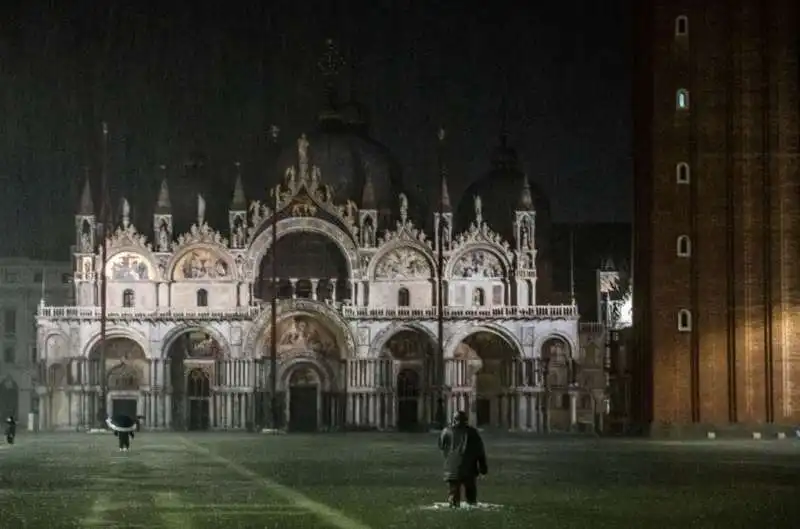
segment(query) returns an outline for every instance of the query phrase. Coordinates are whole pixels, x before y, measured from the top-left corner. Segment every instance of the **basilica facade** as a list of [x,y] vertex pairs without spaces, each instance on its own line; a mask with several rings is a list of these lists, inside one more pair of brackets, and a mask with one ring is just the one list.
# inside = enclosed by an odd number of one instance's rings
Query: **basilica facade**
[[[400,193],[390,214],[376,206],[376,187],[367,174],[359,201],[340,198],[310,154],[305,135],[298,140],[294,159],[264,202],[246,202],[241,182],[237,180],[225,227],[220,231],[207,222],[205,197],[197,196],[196,219],[186,233],[176,233],[168,182],[164,180],[146,236],[132,222],[130,204],[124,200],[118,224],[104,237],[99,237],[88,181],[75,224],[74,306],[40,306],[37,319],[39,426],[43,430],[83,429],[96,425],[104,397],[108,412],[141,415],[144,429],[259,429],[267,425],[272,392],[271,355],[275,355],[280,427],[293,431],[425,429],[433,422],[438,391],[443,391],[446,413],[466,409],[479,427],[524,431],[573,428],[592,422],[603,406],[605,386],[602,357],[596,335],[581,337],[576,303],[546,304],[537,298],[536,210],[526,178],[520,181],[517,204],[508,204],[508,220],[514,236],[508,241],[485,221],[481,196],[471,197],[473,213],[468,228],[456,230],[445,184],[442,213],[431,213],[435,232],[428,236],[411,217],[407,195]],[[444,332],[438,334],[439,253],[441,249]],[[272,333],[277,334],[277,351],[271,351]],[[276,301],[275,329],[271,312],[273,297]]]

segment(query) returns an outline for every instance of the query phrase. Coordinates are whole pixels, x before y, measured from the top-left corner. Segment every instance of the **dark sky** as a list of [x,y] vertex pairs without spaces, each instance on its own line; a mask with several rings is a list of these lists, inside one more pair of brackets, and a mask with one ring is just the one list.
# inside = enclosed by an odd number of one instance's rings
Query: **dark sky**
[[355,73],[348,68],[342,77],[354,81],[355,95],[371,111],[371,135],[389,147],[402,165],[407,183],[429,182],[435,171],[435,133],[441,123],[447,130],[452,194],[455,200],[469,183],[485,173],[500,130],[501,99],[507,95],[511,143],[518,149],[526,170],[549,193],[555,221],[628,221],[630,214],[630,96],[628,66],[628,15],[625,0],[564,0],[557,2],[436,2],[385,0],[324,2],[302,1],[247,2],[155,2],[112,1],[68,2],[8,1],[0,5],[0,177],[3,183],[0,220],[6,227],[0,249],[4,254],[56,249],[67,258],[72,217],[86,164],[97,175],[100,121],[109,122],[111,174],[114,185],[156,192],[161,163],[177,172],[192,152],[202,152],[216,171],[233,171],[234,160],[247,166],[251,154],[262,147],[269,123],[276,123],[287,141],[312,128],[322,102],[322,85],[317,66],[327,36],[335,39]]

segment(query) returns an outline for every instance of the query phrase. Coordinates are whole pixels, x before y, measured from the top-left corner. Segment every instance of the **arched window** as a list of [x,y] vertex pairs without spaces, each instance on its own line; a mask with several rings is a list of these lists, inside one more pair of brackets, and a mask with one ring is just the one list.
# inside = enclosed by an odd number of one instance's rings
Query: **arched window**
[[486,300],[485,291],[481,288],[475,288],[473,292],[473,306],[486,306]]
[[135,296],[134,291],[130,289],[126,289],[123,293],[123,297],[122,301],[123,307],[127,308],[131,308],[135,306]]
[[676,180],[678,184],[688,184],[690,181],[690,169],[688,164],[684,162],[679,162],[676,167]]
[[406,307],[410,305],[410,294],[408,288],[403,287],[398,290],[397,305],[401,307]]
[[204,289],[199,289],[196,294],[196,303],[198,307],[208,307],[208,292]]
[[677,239],[677,246],[676,250],[679,257],[689,257],[691,254],[691,241],[687,235],[680,235]]
[[688,36],[688,17],[684,15],[676,17],[675,24],[675,36]]
[[678,330],[681,332],[688,332],[692,330],[692,316],[690,311],[686,309],[682,309],[678,311]]
[[689,109],[690,102],[688,90],[682,88],[677,91],[676,98],[676,105],[678,110],[685,110]]

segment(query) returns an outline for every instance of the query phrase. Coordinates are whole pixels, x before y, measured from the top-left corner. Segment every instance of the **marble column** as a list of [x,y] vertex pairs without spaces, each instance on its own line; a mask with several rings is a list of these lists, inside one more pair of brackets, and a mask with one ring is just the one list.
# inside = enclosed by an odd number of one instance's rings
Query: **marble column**
[[311,290],[312,300],[318,300],[318,289],[319,279],[310,279],[311,285]]
[[291,285],[292,295],[291,294],[292,299],[296,299],[297,297],[297,293],[296,288],[298,279],[296,278],[290,278],[289,280]]
[[337,286],[337,278],[336,280],[335,278],[330,280],[331,288],[331,299],[334,304],[337,300],[336,288]]

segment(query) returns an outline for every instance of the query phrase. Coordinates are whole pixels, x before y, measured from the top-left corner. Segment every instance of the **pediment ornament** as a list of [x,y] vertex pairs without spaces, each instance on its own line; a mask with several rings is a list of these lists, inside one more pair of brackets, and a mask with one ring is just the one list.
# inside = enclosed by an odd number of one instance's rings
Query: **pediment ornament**
[[228,242],[220,233],[212,228],[205,222],[200,226],[193,224],[188,233],[183,234],[179,236],[177,242],[173,244],[173,251],[178,251],[183,248],[196,244],[210,244],[225,247],[227,248]]
[[108,251],[126,248],[127,249],[136,249],[148,252],[152,252],[152,245],[147,242],[146,236],[138,232],[132,224],[129,224],[125,227],[119,226],[114,233],[109,237],[108,242],[109,246]]

